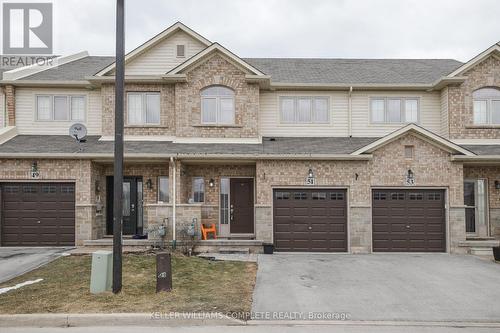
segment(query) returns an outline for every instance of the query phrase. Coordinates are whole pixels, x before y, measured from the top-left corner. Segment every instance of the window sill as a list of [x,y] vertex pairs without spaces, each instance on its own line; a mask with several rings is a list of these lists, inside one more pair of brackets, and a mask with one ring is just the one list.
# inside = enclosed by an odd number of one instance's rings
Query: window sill
[[226,124],[228,125],[218,124],[197,124],[195,125],[191,125],[194,127],[204,127],[211,128],[209,127],[220,128],[243,128],[243,125],[232,125]]
[[483,125],[466,125],[465,128],[468,129],[500,129],[500,124],[498,125],[490,125],[487,124]]

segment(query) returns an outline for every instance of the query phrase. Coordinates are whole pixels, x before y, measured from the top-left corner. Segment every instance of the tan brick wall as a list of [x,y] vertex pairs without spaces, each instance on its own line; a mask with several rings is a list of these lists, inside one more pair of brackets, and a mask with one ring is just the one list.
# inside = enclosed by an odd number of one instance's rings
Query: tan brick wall
[[[258,137],[259,86],[255,84],[248,84],[245,79],[245,73],[231,64],[220,55],[215,55],[189,72],[187,74],[187,83],[176,84],[175,90],[176,132],[177,136],[184,137],[223,137],[240,138]],[[224,85],[233,89],[235,93],[235,126],[201,126],[201,102],[200,91],[204,88],[211,85]]]
[[[170,136],[175,134],[174,86],[170,84],[125,84],[124,118],[125,126],[124,131],[125,135],[138,135],[142,136],[151,135],[157,135]],[[126,96],[127,92],[160,92],[160,125],[135,126],[127,125],[127,100]],[[104,84],[101,89],[102,97],[102,133],[105,137],[114,135],[114,104],[115,96],[114,85],[108,84]]]
[[[373,160],[369,162],[369,168],[371,171],[371,178],[370,182],[372,186],[404,186],[405,175],[410,168],[415,176],[416,186],[430,186],[449,187],[450,204],[453,206],[459,206],[463,205],[463,169],[461,163],[452,163],[450,159],[450,154],[435,146],[413,135],[408,135],[376,150],[373,154]],[[407,159],[404,156],[404,145],[414,146],[414,159]]]
[[473,67],[462,75],[467,77],[465,82],[458,86],[453,86],[449,87],[448,96],[449,118],[450,139],[496,139],[500,138],[500,126],[492,128],[487,126],[474,126],[473,121],[473,100],[472,95],[473,91],[483,87],[493,86],[500,87],[500,61],[497,57],[492,56]]

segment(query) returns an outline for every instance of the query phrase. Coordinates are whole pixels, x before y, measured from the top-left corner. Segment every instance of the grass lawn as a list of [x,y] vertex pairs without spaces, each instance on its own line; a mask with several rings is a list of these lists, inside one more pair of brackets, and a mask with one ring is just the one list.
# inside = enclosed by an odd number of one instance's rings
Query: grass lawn
[[123,288],[120,294],[105,293],[96,295],[89,293],[91,256],[75,256],[63,257],[43,267],[4,283],[0,284],[0,288],[14,285],[21,282],[43,278],[41,282],[23,287],[0,295],[0,313],[8,314],[17,313],[52,313],[149,312],[192,311],[229,312],[250,311],[253,291],[256,275],[256,263],[211,261],[195,257],[187,257],[176,255],[172,256],[173,276],[173,290],[169,292],[155,293],[155,255],[135,255],[131,254],[123,256]]

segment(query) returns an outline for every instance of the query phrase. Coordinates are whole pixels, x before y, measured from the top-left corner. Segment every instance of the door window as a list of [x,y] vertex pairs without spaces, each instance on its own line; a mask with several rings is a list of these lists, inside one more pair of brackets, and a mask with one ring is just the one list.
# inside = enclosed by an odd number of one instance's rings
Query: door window
[[229,197],[230,185],[229,178],[221,178],[220,191],[220,223],[223,224],[228,224],[229,222]]
[[131,204],[130,197],[130,183],[126,182],[124,182],[123,185],[123,201],[122,199],[123,205],[123,210],[122,208],[123,216],[125,217],[129,217],[130,215],[130,202]]

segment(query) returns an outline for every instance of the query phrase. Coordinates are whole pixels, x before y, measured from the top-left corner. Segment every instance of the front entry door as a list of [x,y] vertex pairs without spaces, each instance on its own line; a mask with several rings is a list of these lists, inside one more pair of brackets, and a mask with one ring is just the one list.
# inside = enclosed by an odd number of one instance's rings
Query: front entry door
[[254,182],[252,178],[230,178],[230,234],[254,234]]
[[[134,235],[142,232],[142,223],[137,223],[140,219],[142,222],[142,216],[138,215],[143,213],[141,207],[142,203],[139,197],[142,193],[142,179],[137,177],[124,177],[123,188],[123,234],[126,235]],[[114,192],[113,185],[113,176],[107,178],[107,234],[113,234],[113,196]]]

